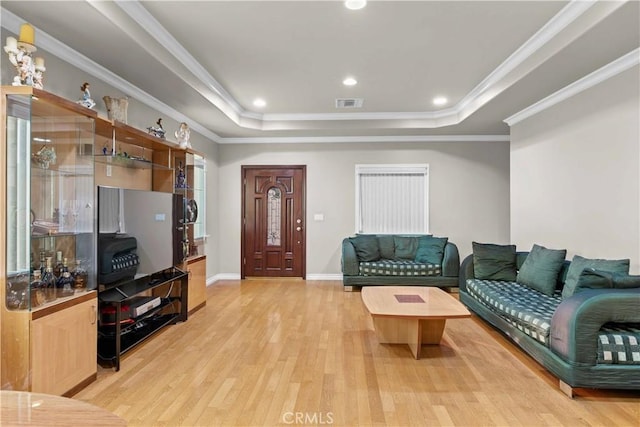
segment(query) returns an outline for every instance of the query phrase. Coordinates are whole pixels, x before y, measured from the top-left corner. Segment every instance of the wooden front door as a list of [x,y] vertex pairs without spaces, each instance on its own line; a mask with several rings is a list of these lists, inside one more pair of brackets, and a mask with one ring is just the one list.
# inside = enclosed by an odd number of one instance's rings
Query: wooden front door
[[305,227],[306,195],[306,166],[242,166],[243,199],[242,258],[241,278],[252,276],[265,277],[305,277],[306,232]]

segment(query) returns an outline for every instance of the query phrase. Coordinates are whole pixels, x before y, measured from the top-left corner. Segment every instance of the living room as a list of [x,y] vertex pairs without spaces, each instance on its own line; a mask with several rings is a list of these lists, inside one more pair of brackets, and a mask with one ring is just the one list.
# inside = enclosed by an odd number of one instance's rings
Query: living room
[[[638,1],[595,6],[587,15],[593,14],[580,35],[564,35],[564,45],[545,52],[546,58],[513,78],[519,84],[502,88],[501,96],[518,97],[518,102],[502,106],[502,97],[489,104],[502,115],[491,132],[478,132],[483,109],[454,125],[414,130],[369,131],[360,133],[346,126],[318,132],[290,129],[277,134],[253,129],[244,136],[217,137],[214,131],[191,121],[191,144],[207,158],[206,271],[208,297],[214,298],[218,285],[232,296],[234,287],[255,285],[242,281],[242,213],[241,168],[245,165],[306,165],[306,280],[310,287],[336,286],[341,293],[341,239],[355,234],[355,166],[361,164],[429,164],[429,233],[447,237],[459,247],[461,259],[472,253],[472,241],[516,245],[518,250],[529,251],[534,243],[567,250],[567,260],[576,254],[596,258],[630,258],[630,274],[640,274],[640,101],[638,54]],[[55,43],[56,30],[67,18],[57,15],[51,4],[43,3],[37,8],[21,2],[3,1],[2,40],[18,34],[21,23],[30,21],[36,28],[37,54],[46,58],[45,90],[75,102],[81,83],[89,80],[98,115],[108,115],[100,100],[103,96],[129,96],[128,123],[142,130],[163,116],[165,129],[176,130],[183,117],[165,110],[166,104],[188,117],[193,110],[177,92],[173,103],[153,92],[135,92],[131,81],[153,75],[145,64],[131,60],[127,70],[121,63],[92,65]],[[2,61],[2,85],[10,85],[16,70],[9,61]],[[619,395],[615,393],[596,395],[595,400],[625,400],[637,403],[637,395]],[[139,351],[160,347],[171,342],[152,340]],[[101,40],[92,50],[121,49]],[[169,74],[159,74],[157,86],[170,86]],[[349,297],[329,292],[356,312]],[[75,33],[88,39],[97,37],[76,25]],[[126,81],[117,86],[114,76],[102,73],[105,68]],[[563,73],[561,86],[549,76]],[[123,366],[136,364],[137,351]],[[340,412],[336,424],[349,424]],[[286,286],[276,285],[286,295]],[[536,419],[522,424],[534,425]]]

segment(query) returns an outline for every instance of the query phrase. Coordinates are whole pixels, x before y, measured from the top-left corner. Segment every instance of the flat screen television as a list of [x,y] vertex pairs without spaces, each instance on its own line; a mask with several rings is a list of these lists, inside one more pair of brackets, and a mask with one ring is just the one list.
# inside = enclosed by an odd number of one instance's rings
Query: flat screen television
[[[182,197],[171,193],[98,186],[98,220],[100,236],[105,236],[110,234],[118,236],[124,235],[134,237],[137,242],[136,251],[139,261],[135,278],[152,274],[173,267],[176,261],[175,248],[176,230],[180,229],[180,210],[174,208],[181,205],[174,199]],[[98,252],[99,264],[101,254]]]

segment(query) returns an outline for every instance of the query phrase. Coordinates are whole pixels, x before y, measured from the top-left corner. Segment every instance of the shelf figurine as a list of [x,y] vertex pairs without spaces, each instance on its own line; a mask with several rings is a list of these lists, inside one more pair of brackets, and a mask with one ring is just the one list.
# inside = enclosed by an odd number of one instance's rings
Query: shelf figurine
[[82,99],[78,100],[77,103],[91,109],[95,106],[95,102],[91,97],[91,95],[89,89],[90,85],[88,82],[84,82],[81,87],[82,97]]
[[175,188],[188,188],[188,186],[186,182],[186,178],[182,162],[181,163],[180,161],[178,170],[179,170],[176,180]]
[[148,127],[147,126],[148,133],[153,135],[159,138],[165,139],[165,131],[162,126],[162,118],[159,118],[156,123],[157,126],[153,127],[154,126]]
[[188,148],[192,148],[189,140],[190,138],[190,129],[186,122],[182,122],[179,129],[174,134],[178,142],[180,148],[184,149]]

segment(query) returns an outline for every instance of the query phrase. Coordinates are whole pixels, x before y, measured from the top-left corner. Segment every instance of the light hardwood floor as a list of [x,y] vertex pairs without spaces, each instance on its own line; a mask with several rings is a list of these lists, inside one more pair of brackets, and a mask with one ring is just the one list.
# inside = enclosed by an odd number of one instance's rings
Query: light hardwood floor
[[209,287],[206,307],[192,315],[187,322],[167,328],[124,358],[119,372],[101,368],[96,381],[73,397],[107,409],[127,420],[130,426],[261,426],[265,425],[406,426],[640,426],[640,392],[578,390],[576,399],[570,399],[559,390],[556,380],[499,334],[476,318],[448,320],[441,346],[424,346],[422,359],[414,360],[407,345],[382,345],[377,342],[371,318],[362,304],[360,292],[344,292],[340,281],[266,280],[220,281]]

